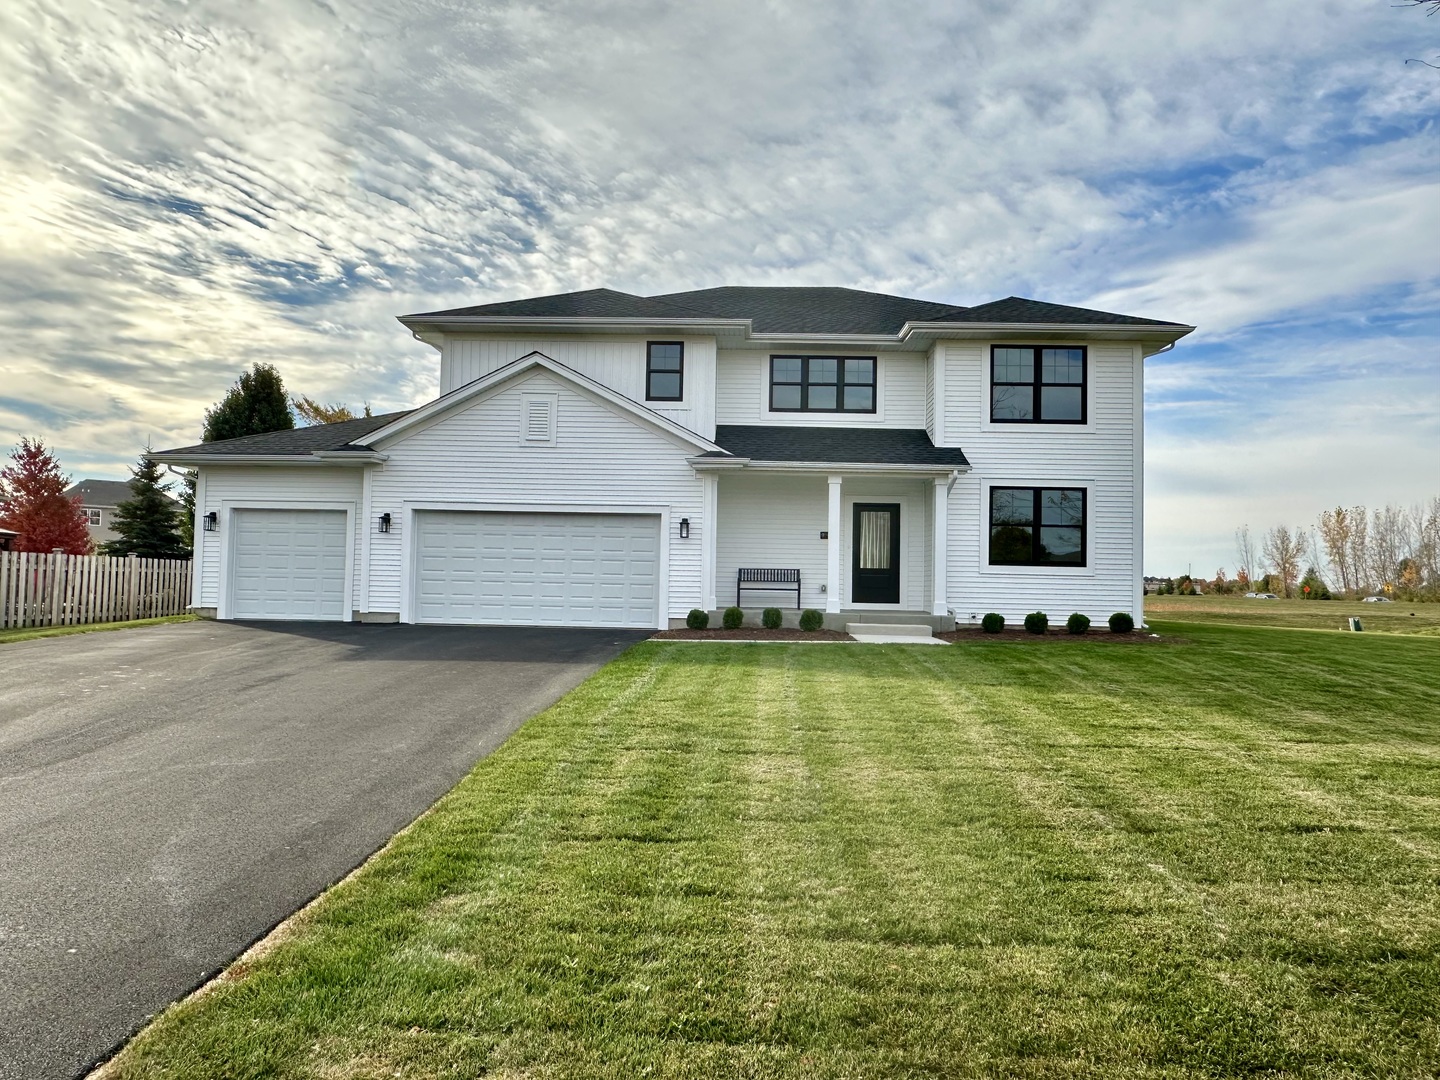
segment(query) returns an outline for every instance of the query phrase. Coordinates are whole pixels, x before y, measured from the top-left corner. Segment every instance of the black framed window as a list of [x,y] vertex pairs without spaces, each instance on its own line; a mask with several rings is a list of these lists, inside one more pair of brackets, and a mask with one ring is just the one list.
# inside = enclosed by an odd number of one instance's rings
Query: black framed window
[[1085,346],[1057,347],[998,345],[992,347],[991,393],[991,421],[998,423],[1086,423],[1088,358]]
[[875,413],[877,357],[772,356],[770,375],[770,411],[806,411]]
[[646,399],[653,401],[679,401],[683,399],[684,342],[659,342],[647,342]]
[[1082,488],[1037,488],[991,487],[990,492],[990,523],[989,562],[993,565],[1030,565],[1085,566],[1087,555],[1086,530],[1086,490]]

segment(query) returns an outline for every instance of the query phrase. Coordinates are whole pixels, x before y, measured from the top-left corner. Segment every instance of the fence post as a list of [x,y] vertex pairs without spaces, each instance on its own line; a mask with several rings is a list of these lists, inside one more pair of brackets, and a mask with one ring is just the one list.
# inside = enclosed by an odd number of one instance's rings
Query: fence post
[[126,558],[126,620],[135,620],[138,597],[139,560],[136,553],[129,553]]

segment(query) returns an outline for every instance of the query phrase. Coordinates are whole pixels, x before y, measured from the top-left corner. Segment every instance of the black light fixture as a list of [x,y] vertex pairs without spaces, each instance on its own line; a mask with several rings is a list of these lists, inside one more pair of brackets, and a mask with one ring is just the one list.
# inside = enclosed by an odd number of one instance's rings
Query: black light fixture
[[690,523],[688,518],[682,518],[679,523],[679,535],[681,539],[688,539],[690,534]]
[[218,527],[218,513],[214,511],[206,513],[203,517],[203,530],[209,532],[217,531]]
[[378,531],[381,533],[389,533],[391,529],[391,523],[392,519],[390,513],[387,512],[380,515],[378,521]]

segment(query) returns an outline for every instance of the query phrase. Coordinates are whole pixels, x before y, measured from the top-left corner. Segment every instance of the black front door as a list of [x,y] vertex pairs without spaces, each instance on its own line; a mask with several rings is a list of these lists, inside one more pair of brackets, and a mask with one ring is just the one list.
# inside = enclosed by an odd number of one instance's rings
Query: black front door
[[854,504],[852,556],[853,571],[851,598],[852,603],[900,603],[900,504],[858,503]]

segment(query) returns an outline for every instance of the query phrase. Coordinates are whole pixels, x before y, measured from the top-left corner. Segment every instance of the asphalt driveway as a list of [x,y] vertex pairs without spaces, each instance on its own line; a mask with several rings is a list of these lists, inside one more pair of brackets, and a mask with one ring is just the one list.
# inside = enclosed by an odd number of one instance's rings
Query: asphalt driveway
[[73,1077],[110,1051],[157,1010],[202,982],[264,932],[357,865],[449,788],[523,721],[574,686],[646,632],[203,622],[0,644],[0,1076],[7,1080]]

